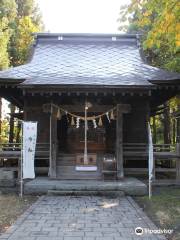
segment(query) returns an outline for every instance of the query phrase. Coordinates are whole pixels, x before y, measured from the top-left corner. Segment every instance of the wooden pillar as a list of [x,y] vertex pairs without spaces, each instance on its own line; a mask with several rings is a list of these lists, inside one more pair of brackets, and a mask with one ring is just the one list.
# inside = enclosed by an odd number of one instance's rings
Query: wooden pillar
[[52,178],[56,178],[56,165],[57,149],[57,117],[54,111],[53,112],[53,108],[51,105],[50,122],[50,148],[49,171],[49,177]]
[[122,179],[124,177],[123,160],[123,116],[120,104],[117,104],[117,111],[116,128],[116,153],[117,169],[117,177],[118,179]]
[[176,180],[180,181],[180,144],[178,141],[176,144],[176,151],[177,155],[176,164]]
[[11,112],[9,126],[10,126],[9,133],[9,143],[13,143],[14,137],[14,118],[13,114],[15,113],[15,106],[12,104],[10,104],[10,114]]

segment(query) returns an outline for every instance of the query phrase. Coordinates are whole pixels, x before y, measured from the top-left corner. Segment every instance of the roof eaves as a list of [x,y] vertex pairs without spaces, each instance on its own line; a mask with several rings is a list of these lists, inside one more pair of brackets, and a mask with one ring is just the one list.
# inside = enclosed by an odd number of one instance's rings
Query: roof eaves
[[50,84],[21,84],[20,83],[19,88],[25,88],[23,89],[32,88],[30,89],[35,88],[41,87],[44,88],[52,88],[60,89],[64,88],[69,89],[67,88],[72,89],[76,88],[85,89],[89,88],[90,89],[94,88],[101,89],[99,88],[118,89],[151,89],[155,89],[156,87],[157,86],[153,84],[145,85],[106,85],[94,84],[90,85],[84,84]]
[[18,84],[16,83],[20,84],[23,83],[26,79],[25,78],[21,79],[23,78],[19,79],[21,78],[4,78],[0,77],[0,85],[1,83],[8,84]]
[[180,84],[180,77],[174,78],[173,77],[168,79],[162,80],[157,79],[149,80],[148,80],[150,83],[158,85],[165,85],[169,84],[167,85],[176,84]]

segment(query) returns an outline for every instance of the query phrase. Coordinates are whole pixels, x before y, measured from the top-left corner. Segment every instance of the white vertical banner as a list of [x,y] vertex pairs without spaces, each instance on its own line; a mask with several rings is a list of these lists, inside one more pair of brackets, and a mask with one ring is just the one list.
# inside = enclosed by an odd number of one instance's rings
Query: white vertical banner
[[154,176],[154,163],[153,148],[153,143],[151,129],[149,121],[148,123],[148,136],[149,150],[148,154],[149,158],[149,165],[148,163],[149,167],[149,198],[151,198],[152,194],[152,181],[154,177],[153,174]]
[[23,179],[31,178],[31,179],[35,178],[34,162],[35,154],[36,143],[37,135],[37,122],[23,122],[23,140],[22,138],[23,146],[23,152],[22,171]]

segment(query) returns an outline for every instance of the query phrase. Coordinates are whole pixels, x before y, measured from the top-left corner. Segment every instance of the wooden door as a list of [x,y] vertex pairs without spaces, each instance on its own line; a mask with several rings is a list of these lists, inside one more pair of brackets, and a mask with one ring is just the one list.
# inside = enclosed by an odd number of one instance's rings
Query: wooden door
[[[91,126],[88,127],[87,138],[87,147],[88,153],[93,153],[104,152],[105,150],[105,129],[103,128],[94,128]],[[67,137],[68,151],[74,153],[83,153],[84,151],[84,126],[83,126],[79,128],[71,127],[69,127],[68,130]]]

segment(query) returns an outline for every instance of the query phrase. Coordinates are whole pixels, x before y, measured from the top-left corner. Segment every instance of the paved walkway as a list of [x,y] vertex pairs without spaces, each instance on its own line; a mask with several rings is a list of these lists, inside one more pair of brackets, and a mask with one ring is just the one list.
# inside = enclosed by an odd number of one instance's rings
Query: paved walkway
[[23,214],[9,230],[4,234],[0,236],[0,239],[8,240],[89,240],[134,240],[138,239],[149,240],[166,239],[161,235],[154,235],[145,233],[141,236],[137,236],[135,233],[135,228],[139,227],[151,229],[157,229],[154,225],[130,197],[110,198],[106,197],[86,196],[81,197],[65,196],[43,196]]

